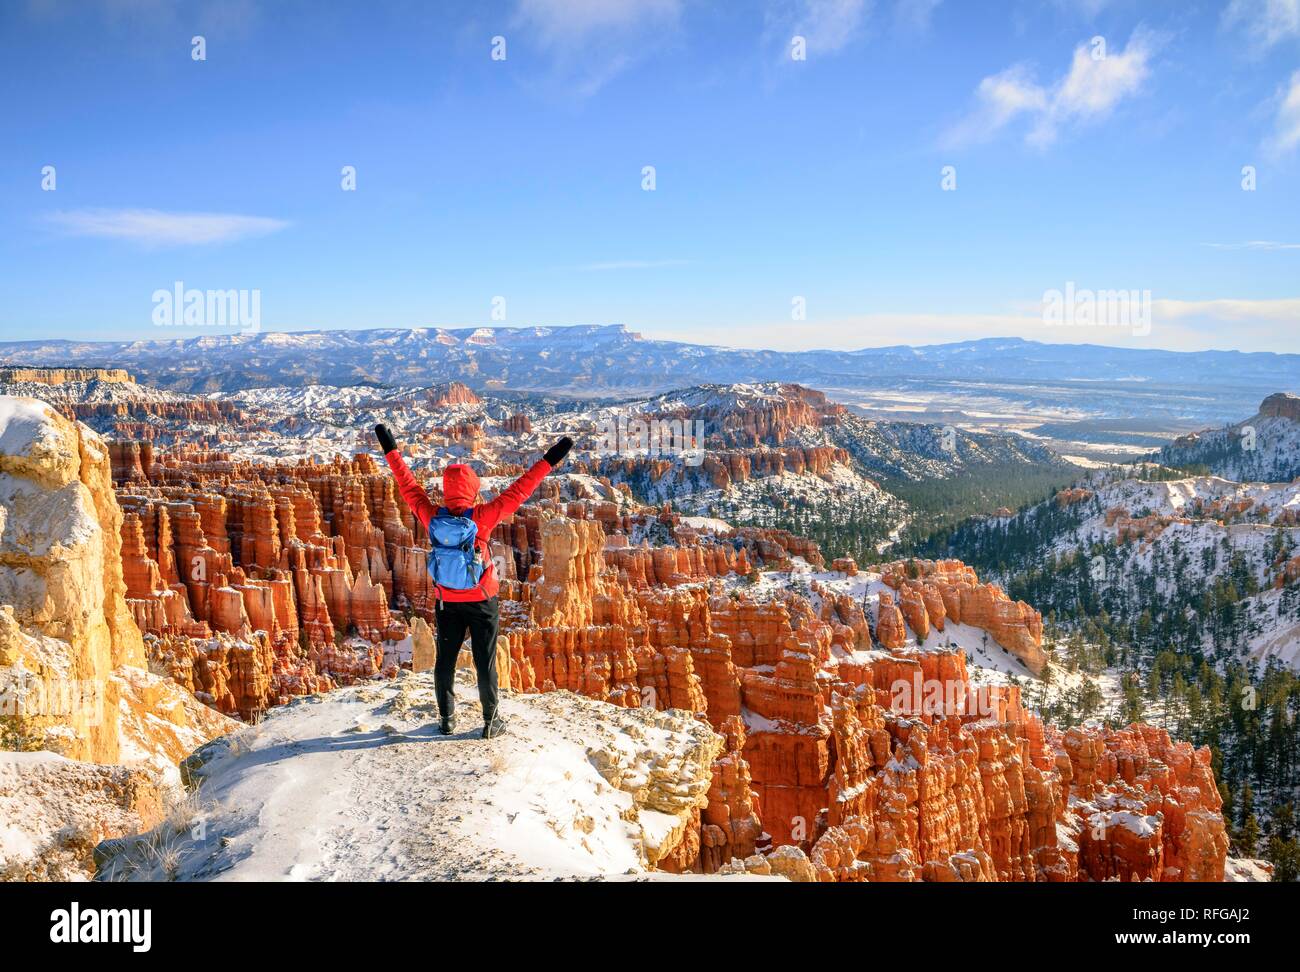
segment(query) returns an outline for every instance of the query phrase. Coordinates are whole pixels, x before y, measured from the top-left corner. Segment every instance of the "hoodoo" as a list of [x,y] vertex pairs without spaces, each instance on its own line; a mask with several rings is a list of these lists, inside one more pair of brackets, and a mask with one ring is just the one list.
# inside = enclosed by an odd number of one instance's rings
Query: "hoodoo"
[[[868,573],[843,561],[840,577],[876,591],[870,613],[844,588],[818,581],[811,592],[751,589],[751,571],[788,571],[801,562],[821,569],[826,560],[814,543],[777,530],[744,528],[721,534],[700,532],[672,511],[598,499],[568,499],[562,478],[491,533],[502,586],[503,677],[518,694],[567,690],[616,705],[691,712],[724,740],[712,762],[712,784],[658,860],[664,870],[772,872],[759,847],[783,848],[780,865],[821,880],[1206,880],[1222,876],[1228,842],[1207,754],[1149,727],[1058,731],[1026,710],[1017,687],[973,684],[964,651],[945,642],[953,632],[972,628],[1034,672],[1045,664],[1040,615],[958,561],[898,561]],[[177,680],[223,711],[248,717],[291,698],[395,671],[396,649],[412,628],[423,666],[432,604],[423,567],[428,542],[371,458],[258,465],[211,453],[198,457],[155,449],[144,483],[127,463],[118,490],[130,513],[121,523],[127,609],[149,633],[149,651]],[[652,533],[672,541],[627,543]]]

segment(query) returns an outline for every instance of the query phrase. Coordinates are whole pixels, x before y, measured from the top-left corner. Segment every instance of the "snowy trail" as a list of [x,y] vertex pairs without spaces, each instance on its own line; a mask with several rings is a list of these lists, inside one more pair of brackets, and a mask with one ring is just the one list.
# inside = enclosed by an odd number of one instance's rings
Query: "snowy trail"
[[188,819],[121,842],[105,871],[108,876],[185,880],[469,880],[654,877],[647,863],[661,846],[674,846],[688,814],[673,812],[672,795],[696,786],[693,799],[707,793],[711,762],[722,743],[705,724],[685,714],[621,708],[561,692],[502,697],[511,732],[490,742],[481,739],[481,713],[471,685],[458,685],[458,734],[446,738],[438,732],[431,673],[405,674],[394,682],[366,684],[296,701],[271,712],[265,720],[203,750],[202,783]]
[[910,518],[903,518],[891,529],[886,540],[880,542],[876,548],[878,554],[883,555],[886,551],[899,542],[902,533],[910,524]]

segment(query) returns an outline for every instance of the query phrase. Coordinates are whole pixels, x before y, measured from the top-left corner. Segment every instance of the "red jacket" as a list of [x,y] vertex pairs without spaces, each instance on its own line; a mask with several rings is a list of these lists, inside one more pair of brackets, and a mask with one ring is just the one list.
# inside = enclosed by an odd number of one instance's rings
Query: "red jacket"
[[[447,466],[443,475],[444,505],[455,515],[469,514],[477,526],[476,546],[486,566],[478,586],[467,591],[439,587],[439,593],[443,601],[483,601],[496,596],[500,590],[495,568],[490,551],[489,540],[493,528],[503,519],[513,514],[531,495],[552,466],[544,460],[539,460],[495,499],[478,506],[472,505],[479,491],[479,478],[470,467],[458,463]],[[386,453],[385,458],[396,480],[400,494],[407,505],[427,530],[438,509],[405,464],[399,449]]]

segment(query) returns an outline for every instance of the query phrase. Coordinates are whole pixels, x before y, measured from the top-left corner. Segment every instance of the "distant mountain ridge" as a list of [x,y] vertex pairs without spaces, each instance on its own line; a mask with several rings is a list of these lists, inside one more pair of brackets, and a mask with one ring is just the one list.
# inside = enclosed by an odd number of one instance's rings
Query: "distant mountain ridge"
[[934,390],[979,392],[990,386],[1014,389],[1037,383],[1023,394],[1034,403],[1053,408],[1081,400],[1096,402],[1101,413],[1124,414],[1125,402],[1138,401],[1153,413],[1179,413],[1205,422],[1226,421],[1254,406],[1264,389],[1300,387],[1300,354],[1222,351],[1182,352],[1043,343],[1014,338],[992,338],[948,344],[837,350],[780,351],[743,349],[647,339],[621,325],[372,329],[208,335],[172,340],[111,342],[48,340],[0,343],[0,366],[120,367],[157,386],[193,393],[226,392],[258,387],[324,384],[338,385],[423,386],[458,379],[473,388],[555,392],[578,396],[654,394],[703,384],[772,381],[795,382],[824,389],[905,388],[922,394]]

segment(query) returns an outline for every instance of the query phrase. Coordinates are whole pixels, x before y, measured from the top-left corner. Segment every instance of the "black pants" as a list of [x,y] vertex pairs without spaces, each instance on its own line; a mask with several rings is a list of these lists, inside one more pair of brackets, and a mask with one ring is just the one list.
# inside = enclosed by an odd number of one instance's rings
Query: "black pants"
[[454,713],[454,681],[457,659],[467,631],[470,635],[472,655],[477,675],[478,687],[485,723],[491,721],[497,710],[498,700],[496,649],[499,617],[497,597],[481,601],[457,602],[441,601],[435,609],[436,629],[435,687],[441,718],[448,718]]

